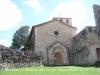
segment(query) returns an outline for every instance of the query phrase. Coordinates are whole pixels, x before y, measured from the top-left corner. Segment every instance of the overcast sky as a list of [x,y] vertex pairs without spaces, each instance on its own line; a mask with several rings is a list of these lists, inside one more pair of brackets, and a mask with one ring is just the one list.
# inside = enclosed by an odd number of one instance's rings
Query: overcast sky
[[2,44],[8,47],[11,45],[12,41],[13,35],[17,29],[19,29],[21,26],[28,25],[30,26],[30,28],[34,25],[36,25],[52,19],[54,17],[63,17],[68,18],[66,17],[72,18],[72,23],[74,27],[77,27],[77,32],[81,31],[85,26],[95,26],[94,20],[93,7],[92,9],[93,4],[97,4],[100,5],[100,0],[0,0],[0,44]]

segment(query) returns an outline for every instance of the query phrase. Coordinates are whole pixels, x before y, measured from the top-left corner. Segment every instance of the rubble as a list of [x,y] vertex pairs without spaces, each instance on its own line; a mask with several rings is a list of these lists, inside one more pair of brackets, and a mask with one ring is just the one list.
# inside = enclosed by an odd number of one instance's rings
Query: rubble
[[0,48],[0,70],[2,70],[14,68],[28,67],[33,66],[37,66],[42,65],[42,57],[41,53],[40,55],[31,50],[26,50],[24,51],[12,49],[2,46],[2,48]]

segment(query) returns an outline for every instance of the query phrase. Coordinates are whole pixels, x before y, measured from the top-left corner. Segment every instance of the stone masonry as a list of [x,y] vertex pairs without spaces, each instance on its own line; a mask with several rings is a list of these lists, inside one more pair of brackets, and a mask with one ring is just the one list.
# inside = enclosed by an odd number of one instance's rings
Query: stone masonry
[[[70,59],[70,63],[76,65],[83,65],[81,64],[86,65],[91,65],[95,64],[96,61],[99,61],[99,59],[97,59],[97,55],[96,48],[100,48],[100,41],[99,37],[97,33],[98,31],[100,30],[96,28],[98,27],[88,26],[86,27],[78,34],[74,37],[73,36],[72,44],[72,48],[70,54],[71,52],[70,56],[71,55]],[[95,32],[96,30],[97,32]]]
[[33,53],[35,52],[31,50],[22,51],[8,48],[0,45],[0,70],[12,69],[13,67],[13,69],[16,68],[20,68],[34,66],[38,66],[42,65],[42,57],[41,52],[38,52],[38,55],[37,53]]
[[100,6],[95,4],[93,5],[94,15],[95,21],[97,28],[99,26],[100,28]]
[[43,57],[43,64],[46,65],[93,65],[97,62],[100,61],[100,16],[99,9],[100,11],[100,6],[96,5],[93,5],[95,20],[96,22],[96,26],[88,26],[86,27],[81,31],[77,34],[76,35],[77,28],[72,26],[72,19],[70,18],[68,18],[54,17],[53,20],[46,22],[33,26],[31,31],[30,34],[28,41],[26,42],[27,46],[26,44],[25,48],[33,49],[32,50],[38,53],[39,50],[42,53]]

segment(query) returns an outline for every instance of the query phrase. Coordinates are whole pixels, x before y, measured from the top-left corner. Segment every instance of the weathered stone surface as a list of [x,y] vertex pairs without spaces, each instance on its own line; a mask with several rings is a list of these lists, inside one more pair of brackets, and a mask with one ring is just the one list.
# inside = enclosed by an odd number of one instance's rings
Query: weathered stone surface
[[[60,20],[53,20],[46,22],[43,23],[32,27],[32,29],[28,40],[30,41],[26,42],[26,43],[30,45],[31,42],[31,46],[28,47],[32,49],[35,51],[36,51],[40,50],[43,56],[43,61],[44,65],[51,65],[55,64],[55,60],[57,60],[63,63],[61,64],[64,65],[91,65],[95,64],[96,61],[100,61],[99,54],[99,53],[95,50],[100,49],[100,27],[94,26],[86,26],[81,32],[76,35],[76,28],[72,26],[69,24],[70,25],[65,24],[65,20],[63,24],[63,22],[62,18],[58,19]],[[55,54],[58,53],[59,53],[59,54],[58,58],[57,55],[55,58]],[[57,44],[57,42],[59,44],[61,45],[58,45]],[[57,46],[55,47],[54,47],[56,44]]]
[[[50,49],[48,49],[48,51],[47,51],[47,58],[48,59],[47,62],[48,62],[48,65],[56,65],[54,62],[56,61],[56,58],[54,58],[55,55],[56,53],[60,53],[62,57],[62,60],[60,61],[58,60],[57,62],[60,62],[63,63],[61,65],[63,64],[63,65],[69,65],[69,53],[68,52],[69,50],[67,48],[59,43],[54,44],[53,46],[50,47]],[[60,64],[59,65],[60,65]]]
[[[96,49],[99,48],[100,48],[100,41],[98,33],[99,35],[99,28],[91,26],[86,26],[88,27],[84,27],[86,28],[84,29],[74,37],[73,36],[72,42],[72,46],[70,50],[70,63],[73,65],[94,65],[96,61],[100,61],[100,59],[97,58],[97,53]],[[97,31],[96,33],[94,32]]]
[[15,68],[26,67],[35,66],[42,65],[42,55],[38,53],[38,54],[33,52],[32,50],[21,51],[7,48],[5,47],[3,47],[1,51],[0,49],[0,70],[8,69]]
[[[90,52],[89,48],[88,47],[88,43],[87,45],[88,41],[88,38],[87,37],[88,33],[86,29],[85,29],[82,31],[77,35],[73,38],[72,43],[72,48],[70,52],[70,64],[75,65],[89,65],[88,59]],[[91,29],[90,30],[91,32]]]
[[94,4],[93,7],[94,13],[95,23],[97,27],[100,27],[100,5],[98,5]]
[[[64,46],[67,48],[68,48],[72,45],[70,45],[71,40],[76,34],[76,28],[70,25],[66,24],[62,22],[60,22],[57,20],[51,20],[50,22],[44,23],[40,25],[36,26],[35,27],[34,31],[33,32],[32,30],[33,34],[29,36],[32,37],[31,40],[35,38],[36,39],[32,42],[34,43],[35,41],[34,51],[40,50],[42,53],[43,57],[43,61],[44,65],[50,65],[47,63],[54,64],[54,53],[53,55],[51,54],[50,54],[52,59],[49,60],[48,56],[47,55],[48,51],[46,51],[51,49],[49,48],[57,43],[63,44],[61,45]],[[64,60],[60,60],[63,62],[62,65],[68,65],[69,60],[66,59],[68,58],[66,54],[65,56],[65,52],[64,54],[62,53],[60,53],[62,54],[62,59]],[[56,35],[55,32],[59,33]],[[35,35],[33,35],[34,33],[35,31]],[[67,50],[66,53],[67,55]],[[52,50],[51,51],[52,53]]]

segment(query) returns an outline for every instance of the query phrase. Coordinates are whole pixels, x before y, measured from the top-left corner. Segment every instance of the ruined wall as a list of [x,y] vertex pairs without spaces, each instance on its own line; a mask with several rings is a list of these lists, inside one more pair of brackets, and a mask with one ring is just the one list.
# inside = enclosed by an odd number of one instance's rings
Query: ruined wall
[[100,6],[95,4],[93,6],[94,13],[95,21],[97,27],[100,27]]
[[37,66],[42,65],[42,55],[41,54],[33,53],[35,52],[31,50],[21,51],[12,49],[4,47],[3,46],[0,50],[0,70],[10,69],[15,68],[19,68],[26,67],[35,66],[39,65]]
[[74,37],[73,36],[72,43],[72,48],[70,52],[70,64],[73,65],[87,65],[88,63],[88,59],[90,52],[88,44],[88,36],[87,38],[88,33],[86,29],[83,29],[81,32]]
[[96,49],[99,48],[100,48],[100,38],[99,33],[100,35],[100,29],[96,27],[88,27],[88,42],[90,49],[89,62],[92,64],[94,64],[94,62],[98,61],[97,56],[97,54]]
[[99,35],[99,29],[96,27],[88,26],[84,29],[78,34],[74,37],[73,36],[72,43],[72,48],[70,52],[70,63],[74,65],[91,65],[96,64],[94,63],[99,60],[97,60],[96,48],[100,48],[100,41],[98,33]]

